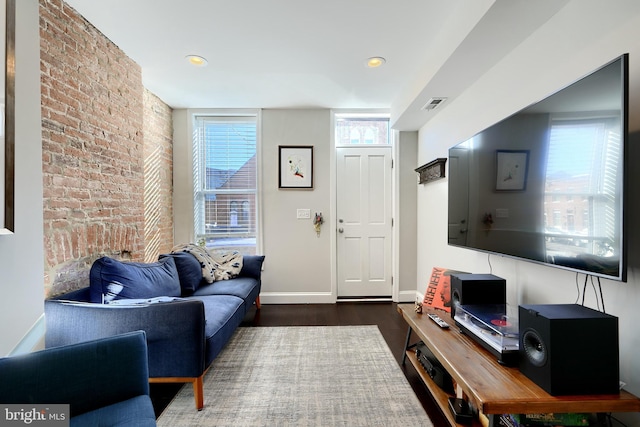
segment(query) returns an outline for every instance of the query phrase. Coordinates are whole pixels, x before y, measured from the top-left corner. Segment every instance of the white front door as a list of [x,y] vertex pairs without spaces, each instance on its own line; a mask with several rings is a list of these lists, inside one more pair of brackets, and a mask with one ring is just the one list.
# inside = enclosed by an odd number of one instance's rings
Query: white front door
[[469,180],[468,162],[469,150],[465,148],[456,148],[449,151],[449,190],[450,194],[455,193],[455,197],[449,196],[449,200],[454,202],[449,204],[448,225],[448,243],[454,245],[465,246],[467,243],[468,233],[469,207],[468,202]]
[[391,274],[392,262],[392,203],[391,190],[392,164],[390,146],[371,146],[369,147],[351,147],[337,148],[337,177],[336,181],[337,189],[337,293],[339,298],[392,297],[392,278]]

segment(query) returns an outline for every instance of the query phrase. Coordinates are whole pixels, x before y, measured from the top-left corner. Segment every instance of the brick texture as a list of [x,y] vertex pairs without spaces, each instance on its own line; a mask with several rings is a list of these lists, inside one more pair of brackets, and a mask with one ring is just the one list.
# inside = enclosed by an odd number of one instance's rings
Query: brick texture
[[144,173],[145,177],[144,200],[145,262],[152,262],[157,260],[159,254],[169,252],[173,245],[173,212],[172,208],[173,170],[173,143],[172,110],[157,97],[149,91],[144,91],[144,130],[145,134],[144,143]]
[[[88,285],[89,268],[95,259],[105,255],[132,261],[156,260],[158,254],[172,248],[171,182],[172,168],[172,146],[171,109],[143,87],[140,67],[78,13],[61,0],[40,0],[42,131],[44,195],[45,295],[50,296]],[[155,193],[152,201],[146,192]],[[153,243],[147,247],[146,239]]]

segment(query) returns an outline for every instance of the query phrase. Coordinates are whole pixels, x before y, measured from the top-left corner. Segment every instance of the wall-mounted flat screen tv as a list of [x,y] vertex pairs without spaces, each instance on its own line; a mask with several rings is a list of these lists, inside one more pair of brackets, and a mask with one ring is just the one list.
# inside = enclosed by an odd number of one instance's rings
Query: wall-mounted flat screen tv
[[628,58],[625,54],[563,89],[495,124],[449,150],[448,245],[508,256],[619,281],[626,281],[625,205],[628,85]]

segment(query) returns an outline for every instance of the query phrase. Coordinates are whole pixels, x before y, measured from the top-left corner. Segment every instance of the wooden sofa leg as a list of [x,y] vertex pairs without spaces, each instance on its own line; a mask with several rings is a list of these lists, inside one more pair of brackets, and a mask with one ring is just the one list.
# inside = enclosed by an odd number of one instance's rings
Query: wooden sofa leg
[[199,377],[153,377],[149,378],[149,383],[192,383],[193,387],[195,402],[196,409],[199,411],[203,409],[204,405],[204,377],[208,369]]
[[255,301],[256,307],[259,310],[261,308],[260,297],[261,296],[257,296]]
[[203,380],[204,374],[194,379],[193,384],[193,388],[195,400],[196,410],[201,411],[204,406],[204,399]]

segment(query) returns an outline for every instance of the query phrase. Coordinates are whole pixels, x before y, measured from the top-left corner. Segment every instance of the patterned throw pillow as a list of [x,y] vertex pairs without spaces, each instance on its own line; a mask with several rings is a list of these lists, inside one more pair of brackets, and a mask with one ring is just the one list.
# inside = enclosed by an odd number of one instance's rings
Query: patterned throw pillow
[[239,275],[243,265],[243,255],[237,251],[228,251],[230,252],[214,253],[209,253],[216,267],[214,273],[215,280],[226,280],[231,279]]
[[172,253],[183,252],[191,253],[199,262],[202,268],[202,273],[204,280],[208,283],[212,283],[217,280],[226,280],[237,276],[240,272],[242,268],[242,255],[237,251],[233,251],[222,253],[211,253],[205,248],[192,243],[178,245],[172,248]]

